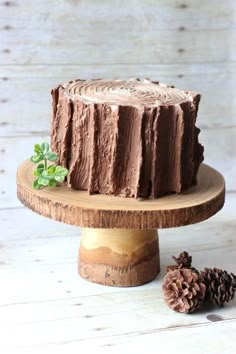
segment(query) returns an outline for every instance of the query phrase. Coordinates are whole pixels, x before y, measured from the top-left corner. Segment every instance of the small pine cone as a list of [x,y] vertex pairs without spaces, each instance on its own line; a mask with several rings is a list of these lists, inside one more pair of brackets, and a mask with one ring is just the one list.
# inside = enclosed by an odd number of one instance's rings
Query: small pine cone
[[172,256],[173,260],[174,259],[178,266],[178,268],[191,268],[192,260],[192,256],[188,254],[189,253],[185,251],[181,253],[180,253],[179,257]]
[[202,274],[196,272],[190,269],[184,268],[179,269],[175,269],[168,272],[164,278],[163,284],[163,288],[164,298],[168,305],[174,310],[183,313],[187,313],[192,312],[199,308],[203,302],[205,296],[205,292],[206,288],[203,282],[203,278]]
[[190,255],[185,251],[181,252],[183,253],[180,253],[179,257],[172,256],[176,263],[175,265],[168,265],[166,269],[167,272],[171,271],[175,269],[188,268],[193,270],[196,271],[196,269],[192,267],[191,266],[192,260],[192,256]]
[[236,288],[236,275],[220,269],[214,268],[213,269],[209,268],[206,268],[201,272],[204,277],[204,282],[206,286],[206,294],[204,302],[214,303],[220,307],[222,307],[226,301],[227,302],[233,299],[235,294]]

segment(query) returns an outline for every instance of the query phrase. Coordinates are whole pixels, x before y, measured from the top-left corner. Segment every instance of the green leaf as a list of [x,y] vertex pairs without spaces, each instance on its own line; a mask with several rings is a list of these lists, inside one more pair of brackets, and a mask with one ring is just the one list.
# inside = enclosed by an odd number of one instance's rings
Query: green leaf
[[55,174],[56,166],[54,165],[52,165],[48,167],[47,171],[49,175],[53,175],[52,174],[54,175]]
[[45,155],[47,156],[45,156],[47,160],[54,162],[58,159],[58,155],[55,153],[50,151]]
[[49,144],[47,142],[43,142],[41,145],[41,150],[44,156],[45,155],[48,153],[49,149]]
[[43,160],[43,156],[41,154],[39,155],[35,155],[31,156],[30,160],[32,161],[30,162],[37,163]]
[[49,187],[53,188],[57,186],[57,182],[54,180],[50,180],[48,186],[49,184]]
[[57,176],[61,176],[65,177],[68,173],[68,170],[65,168],[60,166],[56,166],[55,175]]
[[34,149],[35,155],[31,156],[31,162],[36,163],[41,162],[39,161],[44,161],[44,163],[39,163],[36,169],[32,174],[38,178],[33,182],[33,186],[35,189],[39,189],[43,186],[48,186],[52,188],[57,186],[57,182],[63,182],[65,178],[68,173],[67,169],[61,166],[52,165],[47,167],[47,162],[49,161],[54,162],[58,159],[58,155],[54,152],[50,150],[50,146],[46,141],[41,144],[35,144]]
[[37,171],[40,176],[43,172],[44,170],[44,165],[45,164],[41,163],[37,166]]
[[48,186],[49,182],[49,180],[41,175],[42,176],[39,176],[38,180],[38,184],[44,186]]
[[35,144],[34,147],[34,152],[37,154],[41,154],[41,148],[39,144]]
[[37,170],[34,170],[33,173],[34,176],[39,176],[40,175]]
[[54,176],[55,178],[54,174],[48,174],[48,171],[46,170],[44,170],[41,176],[43,176],[41,177],[49,181],[50,180],[54,180]]
[[65,178],[65,176],[55,176],[55,180],[58,182],[63,182]]
[[35,176],[39,176],[43,173],[44,169],[44,164],[42,163],[38,165],[36,169],[33,173]]
[[54,179],[55,175],[56,166],[54,165],[52,165],[48,167],[46,171],[45,169],[42,174],[43,176],[44,177],[50,180]]
[[59,182],[63,182],[68,172],[68,170],[67,169],[60,166],[57,166],[55,172],[55,180]]
[[38,190],[42,187],[41,186],[38,182],[38,179],[37,179],[35,180],[34,180],[33,184],[33,188]]

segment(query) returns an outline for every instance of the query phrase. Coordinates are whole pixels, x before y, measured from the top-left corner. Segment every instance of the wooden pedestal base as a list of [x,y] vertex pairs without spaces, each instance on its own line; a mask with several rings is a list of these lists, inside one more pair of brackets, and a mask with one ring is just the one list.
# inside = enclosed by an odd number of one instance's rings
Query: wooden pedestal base
[[134,286],[143,284],[150,281],[156,277],[160,270],[158,233],[157,230],[139,230],[117,229],[100,229],[84,228],[82,232],[82,236],[79,253],[79,274],[84,278],[90,281],[106,285],[115,286]]

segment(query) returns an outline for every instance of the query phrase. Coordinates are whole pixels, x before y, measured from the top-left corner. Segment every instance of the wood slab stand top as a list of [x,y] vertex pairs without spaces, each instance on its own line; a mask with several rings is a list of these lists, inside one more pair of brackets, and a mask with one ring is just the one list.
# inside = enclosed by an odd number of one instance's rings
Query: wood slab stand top
[[197,185],[180,194],[174,194],[157,199],[151,200],[117,197],[102,195],[99,194],[89,195],[87,191],[76,191],[63,186],[54,189],[44,188],[38,191],[32,188],[34,165],[29,161],[25,161],[20,165],[17,175],[17,191],[18,197],[25,206],[42,215],[65,223],[82,227],[99,228],[151,229],[158,228],[166,228],[186,225],[196,223],[204,220],[210,217],[220,210],[224,203],[225,188],[224,179],[222,175],[214,169],[206,165],[202,164],[199,171]]
[[25,206],[42,215],[65,223],[83,227],[79,256],[79,272],[82,277],[88,280],[106,285],[119,286],[134,286],[143,284],[155,278],[160,270],[160,262],[158,236],[157,228],[166,228],[187,225],[202,221],[214,215],[223,207],[225,195],[225,185],[223,176],[214,169],[206,165],[202,164],[199,171],[197,185],[180,194],[173,194],[158,199],[150,200],[118,197],[95,194],[90,196],[87,191],[78,191],[69,189],[63,185],[54,189],[44,188],[36,191],[32,186],[34,165],[29,161],[25,161],[19,166],[17,174],[17,196]]

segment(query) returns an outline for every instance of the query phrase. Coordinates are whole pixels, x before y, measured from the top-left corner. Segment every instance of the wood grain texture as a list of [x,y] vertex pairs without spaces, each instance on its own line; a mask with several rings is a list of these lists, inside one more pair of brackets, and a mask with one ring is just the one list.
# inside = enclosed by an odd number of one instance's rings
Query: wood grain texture
[[99,195],[90,195],[85,191],[75,191],[64,186],[51,190],[47,188],[38,191],[34,190],[32,186],[34,165],[28,161],[26,161],[20,165],[17,175],[17,195],[23,204],[42,215],[70,224],[84,227],[103,228],[116,228],[147,229],[173,227],[199,222],[210,217],[222,208],[224,202],[225,188],[223,176],[215,170],[205,165],[200,166],[197,185],[178,195],[170,195],[162,198],[151,200],[137,200],[133,198],[127,198]]
[[[1,5],[1,18],[2,38],[0,46],[0,64],[78,64],[108,64],[119,62],[124,64],[131,63],[161,63],[189,63],[216,62],[236,59],[236,51],[231,49],[234,36],[235,16],[234,17],[235,3],[231,0],[223,2],[216,0],[213,7],[211,2],[202,0],[196,5],[193,0],[183,3],[178,0],[144,1],[133,0],[125,3],[121,0],[113,3],[107,1],[63,1],[59,4],[55,2],[54,6],[43,0],[37,1],[34,5],[30,5],[23,0],[12,1],[12,6]],[[50,11],[52,6],[55,11]]]
[[[117,0],[111,5],[110,0],[105,0],[98,2],[95,0],[66,0],[59,3],[54,0],[50,3],[58,6],[52,11],[48,11],[51,9],[46,0],[37,0],[37,3],[29,3],[24,0],[19,0],[15,1],[11,1],[9,6],[4,2],[0,3],[2,12],[1,20],[6,20],[10,14],[12,22],[26,31],[29,28],[38,29],[38,24],[45,27],[45,31],[51,30],[55,33],[57,28],[69,31],[69,26],[77,25],[79,30],[84,25],[87,29],[91,29],[92,18],[95,26],[99,27],[99,30],[106,29],[112,24],[118,28],[120,24],[115,22],[115,19],[119,18],[123,26],[122,30],[138,31],[141,29],[147,29],[150,25],[154,25],[156,29],[163,29],[163,27],[171,31],[175,31],[179,23],[188,23],[188,28],[193,30],[208,29],[223,29],[234,28],[235,21],[234,14],[234,0],[226,0],[223,5],[222,0],[214,0],[214,6],[212,6],[212,2],[201,0],[197,3],[193,0],[182,2],[178,0],[148,0],[141,2],[137,0],[131,0],[126,3],[122,0]],[[201,6],[201,13],[199,13],[199,6]],[[159,21],[155,22],[157,16]],[[27,17],[27,24],[24,22]],[[139,17],[139,23],[136,22]],[[34,17],[30,17],[33,13]],[[198,17],[194,16],[198,13]]]
[[99,229],[83,228],[79,252],[78,264],[78,268],[80,276],[89,281],[105,285],[119,287],[135,286],[144,284],[154,279],[160,271],[160,265],[159,242],[157,230],[136,230],[114,229]]
[[[153,282],[134,288],[121,288],[105,287],[85,281],[76,273],[77,253],[80,230],[75,227],[63,224],[44,218],[24,208],[20,209],[0,210],[0,221],[1,225],[0,244],[1,249],[0,262],[1,287],[0,298],[0,326],[1,332],[0,349],[1,353],[26,354],[76,353],[79,351],[93,349],[98,353],[118,353],[122,350],[126,352],[137,348],[143,351],[148,349],[150,353],[155,353],[157,347],[165,354],[181,354],[188,349],[191,354],[199,354],[199,350],[213,354],[230,354],[235,353],[236,299],[222,308],[210,307],[191,316],[175,313],[168,308],[162,298],[161,286],[166,266],[171,262],[171,257],[186,249],[192,254],[194,264],[199,270],[206,266],[217,266],[235,272],[236,240],[234,236],[235,230],[235,215],[236,195],[228,193],[225,206],[221,212],[205,222],[176,229],[160,230],[160,242],[162,251],[161,264],[161,273]],[[212,322],[211,317],[219,318],[217,322]],[[27,228],[22,221],[27,219]]]

